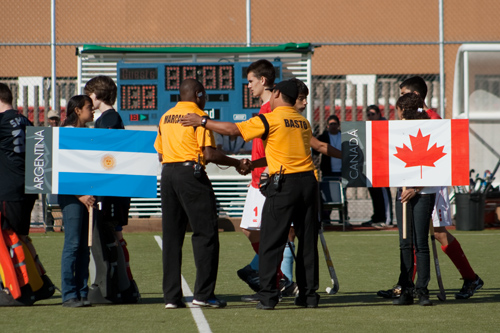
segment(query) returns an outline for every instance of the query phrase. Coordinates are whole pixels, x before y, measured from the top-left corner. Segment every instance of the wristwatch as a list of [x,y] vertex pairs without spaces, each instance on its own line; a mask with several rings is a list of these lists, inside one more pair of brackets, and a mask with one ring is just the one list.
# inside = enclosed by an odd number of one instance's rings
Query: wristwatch
[[201,123],[201,125],[204,129],[209,118],[208,116],[202,116]]

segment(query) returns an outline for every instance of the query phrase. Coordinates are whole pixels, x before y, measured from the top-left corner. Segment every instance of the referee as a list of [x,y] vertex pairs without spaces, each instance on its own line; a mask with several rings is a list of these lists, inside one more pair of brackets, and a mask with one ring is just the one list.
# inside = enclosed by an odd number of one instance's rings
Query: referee
[[199,81],[192,79],[183,80],[180,89],[181,101],[163,115],[159,123],[158,134],[154,145],[163,165],[161,179],[162,227],[163,237],[163,290],[166,309],[185,308],[185,304],[182,300],[181,276],[182,250],[188,220],[193,231],[191,239],[197,272],[193,300],[194,305],[220,308],[226,306],[226,302],[215,297],[214,292],[218,270],[219,250],[217,215],[215,198],[212,186],[204,169],[206,163],[211,162],[235,167],[240,173],[249,173],[249,161],[230,158],[214,148],[215,144],[213,133],[202,126],[192,127],[182,127],[178,120],[189,112],[202,116],[205,122],[208,117],[203,110],[206,100],[205,89]]
[[298,96],[297,84],[291,80],[281,82],[269,89],[273,92],[270,101],[272,112],[237,124],[202,119],[193,113],[181,118],[181,123],[185,126],[199,125],[204,122],[206,128],[225,135],[240,135],[247,141],[261,137],[265,144],[266,158],[251,162],[253,168],[268,164],[270,180],[265,190],[266,199],[263,209],[263,214],[261,227],[260,258],[259,272],[261,288],[258,294],[259,302],[256,309],[273,310],[279,300],[279,291],[277,287],[276,274],[280,265],[290,226],[293,221],[299,244],[297,255],[296,275],[299,294],[294,303],[299,306],[314,308],[318,306],[319,296],[316,292],[319,278],[317,243],[318,233],[318,184],[313,172],[314,168],[311,155],[311,147],[325,154],[329,151],[328,144],[317,141],[311,141],[312,135],[310,124],[293,106]]

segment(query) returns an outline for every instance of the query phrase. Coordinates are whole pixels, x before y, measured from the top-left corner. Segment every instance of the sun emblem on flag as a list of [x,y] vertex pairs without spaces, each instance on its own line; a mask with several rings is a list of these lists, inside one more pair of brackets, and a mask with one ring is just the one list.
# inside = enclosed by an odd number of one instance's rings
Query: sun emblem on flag
[[116,164],[116,160],[115,157],[109,154],[107,154],[103,156],[101,160],[101,164],[106,170],[110,170],[114,168]]

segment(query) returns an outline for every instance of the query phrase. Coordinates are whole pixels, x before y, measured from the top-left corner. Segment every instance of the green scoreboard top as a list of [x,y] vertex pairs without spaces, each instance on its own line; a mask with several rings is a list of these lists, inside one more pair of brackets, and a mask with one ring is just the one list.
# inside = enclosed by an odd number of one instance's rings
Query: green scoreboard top
[[[246,71],[251,62],[183,63],[126,63],[122,61],[117,63],[118,103],[118,110],[123,120],[125,125],[157,125],[162,115],[176,104],[180,99],[179,88],[182,81],[190,78],[199,80],[205,88],[207,96],[205,110],[212,119],[233,122],[239,122],[249,119],[260,110],[260,100],[252,96],[247,86],[248,84]],[[276,83],[282,79],[282,63],[276,60],[273,64],[276,70]]]

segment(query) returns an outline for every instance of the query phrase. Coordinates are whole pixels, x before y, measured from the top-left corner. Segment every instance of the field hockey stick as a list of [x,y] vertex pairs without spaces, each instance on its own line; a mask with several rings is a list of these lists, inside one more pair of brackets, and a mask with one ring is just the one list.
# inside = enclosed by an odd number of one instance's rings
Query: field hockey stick
[[431,218],[430,223],[430,236],[432,243],[433,255],[435,267],[439,289],[439,293],[437,296],[440,301],[445,301],[446,299],[446,295],[442,280],[442,279],[438,257],[436,243],[434,233],[434,231],[433,222]]
[[331,279],[332,283],[332,288],[328,287],[326,289],[326,293],[332,295],[337,293],[339,289],[339,284],[338,280],[328,248],[323,234],[323,230],[321,227],[319,230],[319,234],[326,262]]
[[89,212],[88,229],[88,246],[91,247],[92,245],[93,227],[93,207],[91,206],[88,211]]
[[294,250],[292,246],[292,241],[290,240],[288,240],[287,243],[292,254],[292,256],[295,262],[297,261],[297,260]]
[[[402,235],[403,239],[406,239],[407,233],[407,202],[403,203],[402,204],[402,220],[403,218],[402,225]],[[405,185],[402,190],[403,193],[406,189]]]

